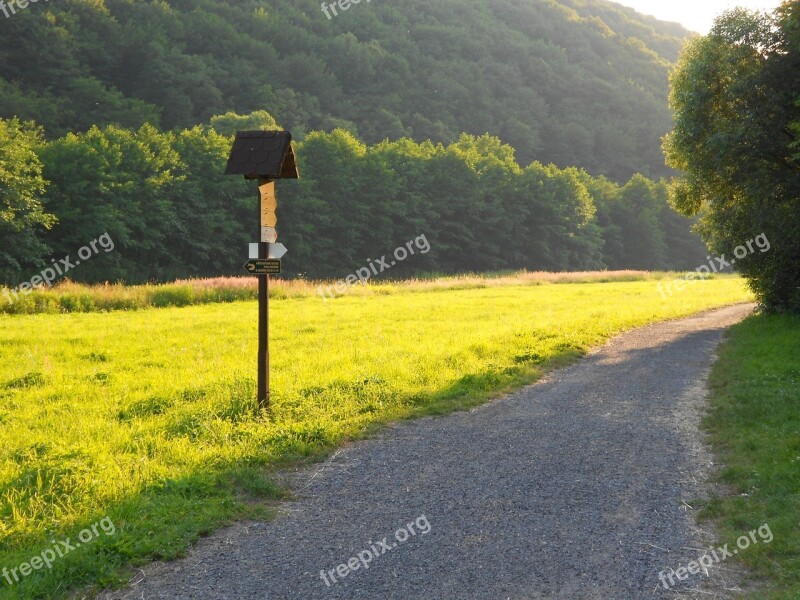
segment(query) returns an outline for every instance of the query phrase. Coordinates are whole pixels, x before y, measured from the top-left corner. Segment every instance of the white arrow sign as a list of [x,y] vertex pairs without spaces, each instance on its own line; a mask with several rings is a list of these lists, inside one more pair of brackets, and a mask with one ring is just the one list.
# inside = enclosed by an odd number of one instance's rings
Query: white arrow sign
[[261,243],[273,243],[277,241],[277,230],[273,227],[261,227]]
[[268,249],[268,259],[279,259],[283,257],[288,251],[286,247],[281,243],[270,243]]

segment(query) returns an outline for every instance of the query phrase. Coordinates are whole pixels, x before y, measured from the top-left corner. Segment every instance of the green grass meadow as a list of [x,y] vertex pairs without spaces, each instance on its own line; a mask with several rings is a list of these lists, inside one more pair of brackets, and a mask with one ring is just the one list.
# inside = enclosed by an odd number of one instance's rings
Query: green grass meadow
[[800,595],[800,318],[784,315],[759,315],[748,319],[731,330],[710,380],[712,392],[711,411],[705,422],[723,469],[719,479],[731,489],[730,495],[716,499],[707,506],[703,514],[714,521],[723,535],[723,541],[734,547],[738,537],[767,522],[774,537],[772,543],[755,545],[739,553],[737,558],[750,568],[759,582],[758,588],[746,597],[761,600],[796,600]]
[[625,329],[752,299],[742,279],[721,276],[689,287],[665,300],[657,291],[655,280],[591,283],[502,285],[464,289],[405,289],[399,285],[379,295],[350,294],[327,302],[313,295],[271,301],[272,410],[262,413],[255,404],[256,302],[248,301],[124,312],[21,315],[0,315],[0,557],[0,569],[15,567],[106,516],[116,525],[115,535],[104,535],[11,585],[0,577],[0,598],[62,598],[77,590],[119,583],[132,566],[149,560],[178,557],[192,541],[232,519],[266,516],[283,492],[271,483],[270,473],[288,464],[317,459],[344,440],[366,436],[388,421],[465,408],[536,379],[546,369],[566,363]]

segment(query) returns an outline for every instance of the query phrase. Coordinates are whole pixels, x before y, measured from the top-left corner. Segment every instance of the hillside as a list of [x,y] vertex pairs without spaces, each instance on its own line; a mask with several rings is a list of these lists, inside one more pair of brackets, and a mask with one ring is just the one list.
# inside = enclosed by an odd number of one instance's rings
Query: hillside
[[42,124],[50,138],[112,123],[135,129],[147,121],[163,129],[188,127],[230,110],[242,113],[266,109],[295,134],[346,127],[368,143],[408,136],[414,139],[453,142],[462,132],[494,134],[517,149],[519,162],[525,166],[533,160],[565,166],[575,165],[620,182],[639,172],[654,178],[666,174],[659,138],[671,128],[667,102],[667,72],[689,32],[602,0],[432,0],[423,3],[409,0],[362,2],[328,19],[317,0],[277,0],[267,3],[250,0],[63,0],[32,5],[3,20],[0,42],[0,117],[18,116]]

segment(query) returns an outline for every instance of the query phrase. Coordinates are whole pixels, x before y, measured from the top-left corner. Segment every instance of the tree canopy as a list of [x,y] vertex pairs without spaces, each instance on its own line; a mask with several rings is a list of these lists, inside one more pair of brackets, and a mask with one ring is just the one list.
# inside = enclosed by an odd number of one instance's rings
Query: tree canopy
[[700,230],[714,252],[730,256],[733,249],[762,234],[771,242],[770,251],[754,253],[735,265],[747,277],[762,303],[769,309],[800,311],[800,98],[800,3],[790,0],[772,15],[737,9],[720,17],[709,35],[689,43],[672,78],[671,104],[676,114],[675,129],[666,139],[665,148],[670,165],[684,172],[672,185],[672,197],[676,206],[687,215],[701,215]]
[[61,0],[35,4],[4,21],[0,47],[0,117],[34,120],[53,138],[107,124],[135,130],[147,122],[162,129],[186,129],[216,116],[268,111],[299,138],[313,130],[347,129],[370,145],[387,138],[452,143],[464,132],[477,135],[489,132],[516,148],[522,165],[536,160],[563,168],[574,165],[623,183],[637,171],[653,178],[668,175],[658,143],[670,127],[667,74],[689,32],[603,0],[402,0],[362,3],[329,20],[316,0],[224,0]]
[[[522,168],[517,161],[515,150],[496,137],[464,134],[448,145],[402,139],[367,145],[345,129],[312,133],[295,146],[302,171],[301,180],[278,184],[278,231],[290,251],[284,264],[287,276],[339,277],[423,234],[430,241],[432,251],[392,268],[393,278],[421,272],[448,273],[512,269],[563,270],[614,268],[692,268],[702,262],[706,250],[690,229],[690,221],[674,213],[667,204],[666,184],[637,175],[623,186],[573,167],[565,169],[536,162]],[[22,202],[11,196],[18,235],[0,238],[0,281],[16,285],[52,258],[65,257],[106,232],[114,242],[114,252],[100,255],[69,274],[79,281],[165,281],[185,276],[241,275],[247,243],[258,239],[255,183],[222,175],[232,139],[207,126],[165,133],[148,124],[133,130],[111,125],[46,141],[34,130],[15,121],[0,121],[0,132],[13,131],[18,159],[8,164],[6,180],[20,182]],[[20,235],[29,242],[23,257],[18,256]],[[234,116],[215,122],[226,127],[242,117]]]
[[41,239],[43,231],[53,225],[56,218],[45,210],[42,199],[47,184],[42,175],[43,166],[35,150],[41,139],[41,131],[31,123],[21,123],[18,119],[0,120],[0,241],[0,272],[7,277],[12,273],[19,272],[34,259],[39,259],[48,249]]

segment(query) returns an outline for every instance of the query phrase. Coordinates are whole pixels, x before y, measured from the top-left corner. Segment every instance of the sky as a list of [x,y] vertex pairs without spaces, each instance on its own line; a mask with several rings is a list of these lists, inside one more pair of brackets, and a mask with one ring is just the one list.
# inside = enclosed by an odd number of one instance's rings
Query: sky
[[714,18],[726,10],[740,6],[752,9],[763,9],[772,10],[781,4],[781,0],[615,0],[619,3],[633,8],[642,13],[654,16],[661,20],[671,21],[680,23],[689,30],[705,34],[709,32],[713,24]]

